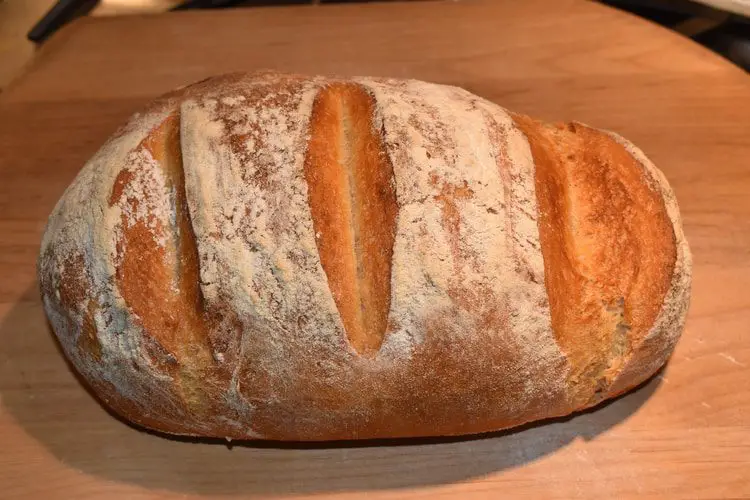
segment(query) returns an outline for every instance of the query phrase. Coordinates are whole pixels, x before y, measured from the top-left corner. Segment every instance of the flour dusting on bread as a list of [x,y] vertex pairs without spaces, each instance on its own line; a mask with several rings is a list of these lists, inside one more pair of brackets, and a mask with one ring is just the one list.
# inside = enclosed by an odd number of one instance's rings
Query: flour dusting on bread
[[[415,81],[374,78],[342,79],[263,73],[228,75],[207,80],[166,95],[132,118],[86,165],[54,209],[42,241],[39,270],[45,309],[66,355],[108,406],[140,425],[175,434],[292,440],[315,440],[467,434],[505,428],[574,411],[571,361],[554,333],[542,249],[535,159],[528,139],[507,110],[458,88]],[[377,283],[366,292],[391,296],[355,301],[358,308],[387,303],[387,327],[372,353],[358,352],[346,325],[331,273],[346,266],[327,245],[341,230],[325,210],[358,213],[351,201],[392,208],[395,191],[393,227],[357,227],[358,234],[374,238],[393,237],[392,244],[371,245],[368,251],[390,252],[390,283]],[[674,197],[665,180],[639,150],[617,138],[644,167],[643,180],[659,192],[674,229],[677,257],[662,312],[607,392],[609,396],[633,386],[658,368],[672,349],[684,322],[690,286],[690,259]],[[355,129],[352,119],[372,124],[368,165],[392,165],[392,180],[373,180],[371,196],[325,199],[325,184],[310,184],[312,146],[337,141]],[[350,106],[344,118],[313,114],[315,100],[323,92],[365,92],[373,106]],[[340,254],[362,256],[361,247]],[[359,259],[357,279],[367,270]],[[324,128],[313,120],[329,120]]]

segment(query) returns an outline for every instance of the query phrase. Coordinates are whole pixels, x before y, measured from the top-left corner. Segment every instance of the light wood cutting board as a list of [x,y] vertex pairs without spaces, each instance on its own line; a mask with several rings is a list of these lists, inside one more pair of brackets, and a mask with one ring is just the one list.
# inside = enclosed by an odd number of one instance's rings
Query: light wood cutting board
[[[409,498],[687,498],[750,497],[750,77],[717,56],[661,28],[594,3],[568,0],[507,2],[463,1],[256,9],[82,20],[56,34],[25,74],[0,95],[0,498],[95,499],[274,497]],[[687,328],[666,370],[637,391],[585,414],[479,439],[393,443],[355,447],[228,446],[167,439],[135,430],[107,414],[85,391],[66,367],[46,326],[35,281],[35,260],[44,220],[75,173],[124,119],[150,98],[169,89],[217,73],[263,68],[304,72],[412,77],[461,86],[517,111],[552,120],[575,119],[621,133],[643,148],[665,173],[676,191],[695,260],[693,300]]]

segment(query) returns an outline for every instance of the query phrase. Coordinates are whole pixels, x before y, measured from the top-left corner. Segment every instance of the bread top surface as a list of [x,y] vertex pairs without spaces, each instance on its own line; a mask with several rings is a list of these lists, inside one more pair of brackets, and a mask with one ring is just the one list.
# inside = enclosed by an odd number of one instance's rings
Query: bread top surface
[[167,432],[240,438],[323,439],[461,434],[502,428],[583,408],[641,382],[664,362],[682,329],[688,301],[690,260],[671,189],[642,153],[621,138],[581,125],[552,127],[509,112],[461,89],[415,81],[363,78],[331,79],[269,74],[219,76],[168,94],[131,119],[88,163],[55,208],[42,243],[40,275],[45,307],[67,356],[107,404],[132,421]]

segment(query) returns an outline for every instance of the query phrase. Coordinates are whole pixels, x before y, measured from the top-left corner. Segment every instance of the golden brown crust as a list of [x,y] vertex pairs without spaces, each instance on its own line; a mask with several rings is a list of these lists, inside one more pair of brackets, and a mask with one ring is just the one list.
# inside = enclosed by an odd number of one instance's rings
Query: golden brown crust
[[[144,331],[143,338],[144,353],[158,370],[173,377],[176,390],[187,413],[198,419],[210,408],[210,402],[196,395],[203,391],[195,387],[209,382],[214,375],[213,364],[209,351],[207,327],[203,317],[202,298],[198,283],[198,263],[197,250],[185,198],[179,132],[179,115],[172,114],[148,133],[136,150],[142,150],[151,156],[162,171],[174,199],[175,218],[173,227],[163,227],[163,222],[149,216],[131,223],[126,214],[138,212],[139,204],[148,202],[146,193],[139,199],[126,194],[132,192],[130,184],[135,177],[128,169],[123,169],[118,176],[109,199],[110,206],[121,203],[125,208],[121,217],[122,233],[117,242],[115,281],[122,297]],[[158,241],[166,236],[168,240],[165,244]]]
[[374,100],[361,85],[346,83],[335,83],[320,90],[313,104],[310,125],[310,136],[304,166],[310,206],[318,251],[349,340],[357,352],[371,356],[380,348],[385,334],[390,300],[391,261],[394,243],[397,208],[392,166],[382,144],[381,131],[374,128]]
[[671,189],[641,154],[619,138],[584,126],[552,127],[509,112],[459,89],[413,81],[369,79],[337,80],[270,74],[220,76],[168,94],[134,118],[90,161],[56,207],[43,239],[39,267],[44,306],[67,356],[108,406],[135,423],[171,433],[238,438],[313,440],[465,434],[499,429],[584,408],[640,383],[666,360],[683,325],[690,287],[690,261]]
[[634,348],[644,339],[660,311],[671,281],[676,259],[676,243],[670,220],[660,194],[651,187],[641,166],[625,149],[606,133],[575,123],[556,126],[545,125],[523,116],[514,116],[515,121],[528,138],[536,166],[536,187],[540,216],[540,236],[545,263],[545,280],[551,308],[553,328],[557,339],[573,367],[569,379],[573,406],[589,405],[602,397],[631,355]]

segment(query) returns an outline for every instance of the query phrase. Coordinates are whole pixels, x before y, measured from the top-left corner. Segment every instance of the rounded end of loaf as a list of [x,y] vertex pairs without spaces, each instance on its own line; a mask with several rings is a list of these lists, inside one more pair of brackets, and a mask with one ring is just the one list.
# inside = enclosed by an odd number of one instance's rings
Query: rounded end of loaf
[[666,361],[683,329],[690,294],[690,254],[683,232],[674,194],[664,177],[641,151],[619,136],[578,123],[548,125],[520,115],[514,115],[515,122],[528,138],[536,166],[536,184],[540,218],[540,237],[545,264],[545,284],[550,300],[552,324],[556,339],[571,366],[568,378],[568,393],[573,409],[586,408],[638,385],[658,370]]
[[674,234],[675,248],[675,256],[668,288],[664,296],[658,315],[643,341],[637,347],[612,384],[606,396],[608,398],[617,396],[640,384],[656,373],[665,364],[672,353],[684,329],[690,302],[692,279],[692,255],[684,231],[675,193],[664,175],[637,146],[617,134],[606,132],[628,152],[641,167],[648,182],[661,197]]
[[198,435],[225,431],[222,425],[203,419],[209,410],[205,400],[194,395],[204,391],[196,386],[210,379],[205,355],[205,329],[201,317],[195,246],[184,195],[179,135],[180,116],[174,112],[181,97],[200,90],[192,86],[153,101],[118,130],[86,164],[59,200],[47,223],[37,263],[43,306],[63,352],[97,398],[112,412],[141,427],[171,434]]

